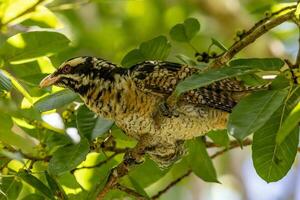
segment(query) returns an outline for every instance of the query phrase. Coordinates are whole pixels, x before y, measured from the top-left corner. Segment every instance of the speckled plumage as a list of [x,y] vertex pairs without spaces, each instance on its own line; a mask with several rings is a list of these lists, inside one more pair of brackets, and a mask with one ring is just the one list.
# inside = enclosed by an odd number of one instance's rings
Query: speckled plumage
[[248,89],[235,79],[218,81],[206,87],[190,91],[183,94],[177,102],[176,115],[167,116],[161,111],[161,106],[171,94],[179,82],[194,73],[198,73],[198,69],[175,63],[158,61],[146,61],[138,64],[128,69],[118,67],[102,59],[90,57],[79,57],[64,62],[60,68],[50,76],[58,78],[54,84],[69,88],[80,94],[86,105],[93,111],[102,117],[114,120],[117,126],[124,130],[126,134],[139,140],[143,140],[150,157],[162,166],[168,165],[178,158],[183,152],[182,147],[183,141],[189,139],[202,135],[211,130],[222,129],[226,128],[228,114],[238,101],[237,94],[243,94]]

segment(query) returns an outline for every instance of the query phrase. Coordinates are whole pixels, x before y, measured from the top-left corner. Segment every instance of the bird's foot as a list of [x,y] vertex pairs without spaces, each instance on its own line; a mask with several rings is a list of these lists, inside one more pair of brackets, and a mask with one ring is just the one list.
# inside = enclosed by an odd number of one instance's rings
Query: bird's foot
[[164,102],[159,105],[159,109],[162,115],[167,117],[171,117],[173,116],[178,117],[179,115],[178,111],[176,109],[176,105],[171,107],[166,103],[168,102]]
[[143,159],[144,152],[139,152],[135,149],[131,149],[129,150],[128,150],[125,154],[123,159],[125,164],[129,166],[133,165],[137,165],[143,163],[144,161],[144,157]]

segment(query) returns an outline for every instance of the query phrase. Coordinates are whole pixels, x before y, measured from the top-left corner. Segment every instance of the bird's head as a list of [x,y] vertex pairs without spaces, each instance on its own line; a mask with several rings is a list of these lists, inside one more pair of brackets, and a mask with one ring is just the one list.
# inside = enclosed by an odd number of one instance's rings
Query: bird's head
[[57,70],[43,79],[40,84],[42,88],[54,85],[61,87],[69,88],[70,89],[81,94],[85,93],[86,91],[96,83],[101,80],[106,81],[113,81],[114,72],[122,69],[102,59],[97,58],[93,57],[89,57],[78,57],[70,59],[62,63]]

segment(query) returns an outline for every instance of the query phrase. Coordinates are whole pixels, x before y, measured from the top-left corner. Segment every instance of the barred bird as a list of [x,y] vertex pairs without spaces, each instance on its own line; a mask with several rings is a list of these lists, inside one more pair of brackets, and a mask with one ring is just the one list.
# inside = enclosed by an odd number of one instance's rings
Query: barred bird
[[102,117],[114,120],[117,126],[123,130],[128,135],[140,141],[148,155],[161,166],[167,166],[171,164],[180,157],[183,151],[183,141],[202,135],[212,130],[221,129],[225,129],[229,113],[239,100],[241,96],[248,94],[253,89],[244,85],[239,81],[235,79],[227,79],[215,82],[205,87],[189,91],[181,95],[177,102],[176,109],[174,112],[169,110],[166,100],[172,93],[178,83],[194,73],[198,73],[199,69],[194,68],[190,66],[164,61],[146,61],[135,65],[128,69],[119,67],[101,58],[84,56],[70,59],[64,62],[56,71],[45,78],[41,81],[40,86],[43,87],[54,85],[68,88],[79,94],[87,106],[94,112]]

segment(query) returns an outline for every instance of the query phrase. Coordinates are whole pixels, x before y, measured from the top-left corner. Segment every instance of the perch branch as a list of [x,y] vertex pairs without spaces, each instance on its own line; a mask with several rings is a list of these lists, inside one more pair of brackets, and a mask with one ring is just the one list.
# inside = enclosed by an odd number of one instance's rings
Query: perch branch
[[[227,51],[219,57],[214,60],[209,64],[208,68],[219,68],[226,64],[229,60],[230,60],[239,52],[247,46],[252,43],[261,36],[273,28],[293,18],[296,6],[293,6],[288,8],[292,10],[284,14],[277,16],[273,16],[275,17],[265,20],[261,20],[263,21],[259,22],[252,28],[247,32],[245,34],[239,41],[235,43],[230,47],[228,51]],[[284,11],[287,9],[282,9],[281,12]]]

